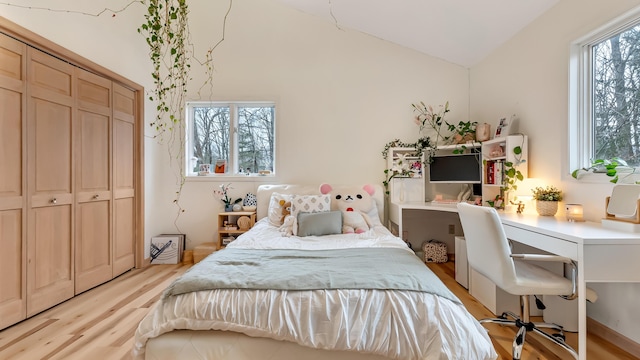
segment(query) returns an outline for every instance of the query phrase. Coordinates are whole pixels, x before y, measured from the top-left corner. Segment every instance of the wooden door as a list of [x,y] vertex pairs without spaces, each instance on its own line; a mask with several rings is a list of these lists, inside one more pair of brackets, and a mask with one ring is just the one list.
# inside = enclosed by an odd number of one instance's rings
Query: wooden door
[[27,49],[27,145],[28,171],[27,192],[28,196],[27,213],[27,316],[30,316],[72,297],[74,293],[73,228],[73,125],[73,67],[67,63],[32,48]]
[[135,179],[135,143],[136,129],[135,122],[137,110],[135,92],[118,84],[113,83],[113,165],[114,237],[114,262],[113,271],[116,276],[134,267],[135,263],[136,221],[136,202]]
[[110,280],[112,276],[111,177],[111,100],[112,96],[110,80],[80,69],[76,67],[76,102],[77,108],[75,150],[76,195],[75,242],[75,294],[79,293]]
[[19,321],[26,317],[26,262],[25,243],[26,239],[24,207],[26,203],[25,191],[26,183],[24,164],[26,140],[24,110],[25,106],[26,86],[25,76],[26,66],[25,54],[27,49],[24,44],[0,34],[0,179],[0,330]]

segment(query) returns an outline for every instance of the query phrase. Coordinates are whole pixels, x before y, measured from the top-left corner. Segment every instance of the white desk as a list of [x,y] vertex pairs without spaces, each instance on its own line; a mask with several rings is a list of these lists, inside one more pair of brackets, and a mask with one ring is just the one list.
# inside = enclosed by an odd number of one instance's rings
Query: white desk
[[[578,294],[585,294],[587,282],[640,282],[640,234],[606,229],[600,223],[590,222],[570,222],[558,217],[548,217],[510,213],[500,213],[507,238],[552,253],[568,257],[576,261],[578,268]],[[456,204],[405,203],[390,205],[390,219],[395,222],[402,232],[402,211],[406,209],[415,209],[457,212]],[[578,296],[578,322],[579,338],[578,351],[580,359],[586,359],[586,298]]]

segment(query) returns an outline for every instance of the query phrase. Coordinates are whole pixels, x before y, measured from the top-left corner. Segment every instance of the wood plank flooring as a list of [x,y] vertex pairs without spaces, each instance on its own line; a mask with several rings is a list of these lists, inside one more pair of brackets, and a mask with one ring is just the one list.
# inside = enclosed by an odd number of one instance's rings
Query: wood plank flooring
[[[97,359],[130,359],[134,333],[138,323],[156,301],[165,287],[175,278],[187,270],[190,266],[176,265],[154,265],[143,269],[130,271],[108,283],[90,290],[57,306],[0,332],[0,359]],[[429,264],[429,266],[462,301],[472,314],[477,318],[490,317],[490,312],[469,295],[465,289],[455,282],[453,261],[443,264]],[[523,359],[569,359],[569,355],[535,335],[527,336],[527,345],[525,345]],[[598,337],[589,336],[588,355],[589,360],[636,359]],[[511,328],[490,324],[487,327],[501,359],[511,359],[511,343],[515,333]],[[568,341],[574,346],[577,337],[573,334],[568,334]]]

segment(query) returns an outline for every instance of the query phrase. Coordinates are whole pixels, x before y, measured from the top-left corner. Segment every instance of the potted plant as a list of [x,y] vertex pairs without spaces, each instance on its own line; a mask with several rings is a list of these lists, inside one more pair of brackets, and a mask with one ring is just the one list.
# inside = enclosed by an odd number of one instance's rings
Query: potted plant
[[562,191],[553,186],[547,186],[545,187],[537,187],[531,190],[532,191],[534,200],[536,200],[536,209],[539,215],[544,216],[554,216],[558,209],[558,202],[562,200]]
[[442,125],[450,125],[444,120],[444,116],[450,111],[448,100],[443,107],[441,104],[438,111],[434,110],[433,106],[429,105],[427,106],[423,101],[418,104],[412,104],[413,111],[419,114],[415,117],[415,121],[421,132],[427,127],[430,127],[435,133],[435,138],[434,147],[437,147],[439,140],[447,141],[449,137],[443,135],[441,131]]
[[459,121],[458,125],[451,124],[447,122],[448,130],[453,132],[453,144],[462,144],[475,139],[475,134],[476,130],[477,122],[463,121]]
[[635,173],[635,168],[629,167],[626,161],[618,157],[613,157],[608,159],[598,159],[592,160],[591,164],[587,167],[574,170],[571,174],[573,178],[578,179],[584,174],[591,172],[596,173],[604,173],[612,179],[608,180],[613,183],[616,183],[620,180],[619,175],[621,168],[628,169],[628,173],[624,177],[628,176]]
[[229,184],[220,184],[220,190],[214,190],[214,194],[225,204],[225,212],[229,212],[233,211],[233,206],[241,202],[243,198],[239,198],[235,200],[232,200],[228,193],[230,189],[232,189],[230,182]]

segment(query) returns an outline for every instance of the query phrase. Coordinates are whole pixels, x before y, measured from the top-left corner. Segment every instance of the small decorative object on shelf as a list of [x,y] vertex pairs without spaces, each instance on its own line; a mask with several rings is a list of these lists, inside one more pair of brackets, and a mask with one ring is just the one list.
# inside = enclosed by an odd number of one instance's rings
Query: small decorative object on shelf
[[562,192],[554,186],[548,186],[544,188],[540,187],[532,188],[533,197],[536,202],[536,209],[539,215],[544,216],[553,216],[557,213],[558,207],[558,202],[562,200]]
[[243,201],[243,210],[246,211],[252,211],[256,210],[257,204],[257,198],[255,194],[251,193],[247,193]]
[[491,135],[490,124],[486,123],[481,123],[476,125],[476,141],[481,142],[485,141],[490,139]]
[[234,211],[234,205],[242,202],[242,197],[235,200],[232,200],[228,193],[230,189],[233,189],[230,184],[220,184],[220,190],[214,190],[214,195],[218,197],[225,205],[225,211],[228,212]]
[[583,208],[581,204],[566,204],[565,207],[566,213],[566,217],[569,222],[580,222],[584,221],[583,216]]
[[237,223],[240,230],[245,231],[249,230],[251,226],[251,220],[249,216],[242,216],[238,218]]

